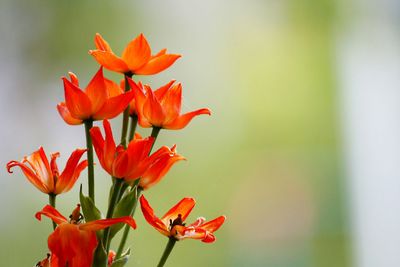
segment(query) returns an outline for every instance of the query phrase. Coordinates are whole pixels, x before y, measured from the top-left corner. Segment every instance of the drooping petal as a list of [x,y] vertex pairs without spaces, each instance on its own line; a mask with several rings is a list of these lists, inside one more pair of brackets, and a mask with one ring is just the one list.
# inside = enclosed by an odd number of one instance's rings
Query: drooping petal
[[156,74],[166,69],[174,63],[177,59],[181,57],[181,55],[173,54],[165,54],[153,58],[148,61],[145,65],[135,71],[135,74],[142,75],[149,75]]
[[184,221],[185,221],[188,216],[195,205],[195,200],[192,198],[183,198],[183,199],[168,211],[161,219],[164,223],[165,224],[167,224],[170,220],[174,221],[178,216],[180,214],[183,222]]
[[82,156],[87,150],[85,149],[76,149],[70,156],[62,173],[59,177],[56,184],[55,193],[58,194],[66,192],[70,190],[73,186],[78,178],[80,173],[83,169],[82,168],[86,167],[87,165],[87,161],[82,161],[83,164],[79,164],[81,169],[80,168],[79,172],[76,172],[78,165],[79,161]]
[[104,79],[102,67],[100,67],[100,68],[95,75],[91,80],[87,86],[85,90],[87,96],[90,100],[91,104],[91,114],[95,114],[97,112],[101,109],[108,97],[108,94],[106,86]]
[[163,125],[163,128],[167,129],[176,130],[184,128],[187,124],[188,125],[191,120],[196,116],[204,114],[211,115],[211,111],[209,109],[205,108],[204,108],[202,109],[201,109],[194,111],[181,115],[178,117],[173,121],[167,124]]
[[71,114],[66,105],[65,102],[62,102],[57,105],[57,109],[59,113],[65,122],[70,125],[78,125],[83,123],[83,120],[74,118]]
[[82,224],[78,225],[80,230],[89,231],[96,231],[104,229],[118,223],[123,223],[127,224],[134,229],[136,229],[136,223],[134,219],[132,217],[128,216],[125,216],[117,218],[103,219],[97,220]]
[[127,65],[123,60],[112,53],[110,52],[98,50],[90,50],[89,53],[90,54],[94,57],[97,62],[105,68],[110,70],[113,71],[121,73],[126,73],[130,71]]
[[147,222],[151,225],[162,234],[166,236],[169,236],[169,232],[168,227],[169,224],[167,225],[155,215],[153,210],[144,196],[142,195],[140,198],[141,209],[144,216]]
[[128,92],[123,94],[121,94],[111,98],[107,99],[102,107],[98,112],[93,115],[93,118],[96,120],[111,119],[117,116],[122,113],[134,96],[134,93],[131,91]]
[[50,189],[48,187],[33,171],[24,164],[16,161],[9,161],[7,165],[7,169],[9,173],[12,173],[11,168],[18,166],[20,167],[24,174],[31,183],[38,189],[42,192],[46,194],[51,193]]
[[67,79],[63,78],[65,97],[65,102],[68,109],[72,117],[76,119],[84,120],[90,118],[91,112],[91,104],[90,100],[87,95]]
[[130,42],[125,49],[122,54],[122,58],[128,66],[132,73],[136,73],[136,69],[137,69],[143,66],[144,64],[148,62],[151,56],[151,50],[149,45],[146,39],[143,34],[140,34],[140,35]]
[[21,162],[23,163],[27,163],[30,165],[34,172],[38,177],[46,186],[46,187],[50,193],[54,190],[54,183],[53,174],[48,160],[44,151],[43,147],[41,147],[36,151],[34,152],[30,155],[23,158],[25,159]]
[[67,223],[68,222],[66,218],[53,207],[49,205],[46,205],[43,209],[35,214],[35,216],[40,222],[42,214],[43,215],[46,216],[51,219],[57,224]]
[[95,38],[95,45],[98,50],[105,51],[112,53],[111,47],[109,46],[108,42],[105,41],[102,36],[98,33],[96,33]]

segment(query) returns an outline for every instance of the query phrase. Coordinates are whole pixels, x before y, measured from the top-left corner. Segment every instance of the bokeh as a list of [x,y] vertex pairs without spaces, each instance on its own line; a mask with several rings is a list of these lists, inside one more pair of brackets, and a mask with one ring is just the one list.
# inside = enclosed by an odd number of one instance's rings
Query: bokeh
[[[400,257],[397,252],[400,244],[398,205],[400,198],[400,171],[398,166],[400,149],[399,31],[400,5],[394,1],[275,0],[131,1],[60,1],[42,0],[24,1],[2,0],[0,4],[0,101],[1,123],[0,162],[3,170],[0,174],[0,266],[32,266],[47,254],[47,239],[51,225],[49,221],[38,222],[33,215],[47,203],[47,198],[30,185],[18,169],[10,176],[4,168],[8,160],[18,160],[43,145],[47,153],[61,151],[60,166],[64,166],[67,156],[77,147],[85,147],[83,126],[67,126],[56,111],[56,104],[64,99],[61,77],[73,70],[85,85],[99,67],[87,51],[94,48],[93,38],[96,32],[100,32],[118,54],[131,39],[141,32],[145,34],[155,52],[165,47],[171,52],[184,55],[173,66],[163,73],[149,77],[134,77],[157,87],[174,78],[183,83],[185,111],[206,107],[212,110],[212,117],[200,116],[182,131],[162,131],[156,145],[177,143],[178,151],[189,160],[178,163],[159,185],[145,193],[156,211],[160,215],[184,196],[193,196],[198,202],[188,221],[200,216],[211,219],[224,213],[228,218],[224,226],[216,233],[217,243],[207,244],[191,240],[178,243],[168,261],[167,266],[295,267],[400,266]],[[137,212],[138,231],[132,232],[128,241],[133,257],[128,266],[155,266],[163,250],[167,240],[145,222],[141,214]],[[110,178],[97,164],[95,168],[98,204],[105,214]],[[78,201],[78,187],[58,199],[58,208],[67,215]],[[121,77],[106,70],[106,76],[118,81]],[[86,186],[86,171],[78,182]],[[140,129],[141,134],[149,134],[148,129]],[[117,118],[113,123],[117,126],[121,119]]]

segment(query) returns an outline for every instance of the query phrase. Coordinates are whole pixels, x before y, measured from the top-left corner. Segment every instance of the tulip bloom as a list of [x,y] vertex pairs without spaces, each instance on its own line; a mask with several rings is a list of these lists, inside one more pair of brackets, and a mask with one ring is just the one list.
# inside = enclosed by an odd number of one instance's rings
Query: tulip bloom
[[84,91],[80,89],[78,79],[75,74],[69,73],[71,81],[63,77],[65,97],[65,102],[62,102],[57,105],[57,109],[64,120],[67,124],[74,125],[82,124],[85,120],[100,120],[113,118],[122,113],[134,96],[132,92],[128,92],[119,94],[115,94],[115,87],[119,86],[110,80],[104,78],[102,69],[101,67]]
[[167,50],[163,49],[155,55],[151,55],[151,49],[146,39],[143,34],[141,34],[129,43],[123,52],[121,57],[116,56],[107,42],[103,39],[101,35],[97,33],[95,37],[95,42],[96,50],[90,50],[89,52],[99,64],[112,71],[132,75],[132,74],[145,75],[149,75],[156,74],[166,69],[174,63],[181,56],[177,54],[166,54]]
[[154,138],[150,137],[143,139],[135,139],[131,141],[126,149],[121,145],[116,146],[113,136],[110,124],[107,120],[103,120],[103,124],[105,132],[105,139],[103,136],[99,128],[100,127],[93,127],[90,131],[91,136],[93,141],[93,145],[101,165],[110,175],[116,178],[125,178],[126,181],[139,178],[147,168],[149,164],[149,153],[153,144]]
[[198,239],[206,243],[213,243],[216,239],[213,233],[219,229],[224,222],[226,218],[224,215],[206,223],[203,217],[198,218],[193,224],[186,226],[184,222],[195,205],[195,200],[192,198],[185,198],[173,207],[160,219],[155,215],[153,210],[143,195],[140,198],[141,208],[146,221],[162,234],[170,238],[173,238],[178,241],[188,238],[194,239]]
[[151,162],[149,166],[140,179],[139,184],[140,187],[145,190],[153,186],[159,182],[166,174],[169,170],[177,161],[186,159],[182,156],[176,152],[176,144],[171,149],[166,146],[162,147],[152,154],[149,161]]
[[131,88],[135,94],[136,111],[138,115],[138,121],[141,126],[146,128],[151,127],[155,127],[174,130],[182,129],[196,116],[203,114],[211,115],[210,109],[205,108],[201,109],[184,114],[181,115],[182,87],[180,83],[174,85],[174,80],[171,81],[153,92],[151,88],[147,85],[143,86],[135,83],[132,79],[128,79]]
[[53,220],[58,226],[48,238],[48,246],[52,254],[51,259],[51,266],[86,267],[92,267],[93,255],[98,243],[96,235],[96,231],[106,228],[118,223],[125,223],[136,229],[136,224],[133,218],[128,216],[118,218],[104,219],[97,220],[85,223],[82,223],[82,216],[80,213],[80,205],[78,204],[77,208],[73,211],[69,221],[54,208],[49,205],[45,206],[42,210],[36,213],[35,217],[40,221],[42,215],[46,216]]
[[[50,267],[50,254],[48,253],[46,258],[41,261],[38,262],[35,267]],[[57,267],[56,265],[55,267]]]
[[72,188],[79,176],[82,170],[86,168],[88,164],[87,160],[79,161],[86,149],[77,149],[72,153],[67,162],[64,170],[60,176],[56,160],[59,156],[59,152],[51,154],[51,159],[50,164],[47,158],[43,148],[41,147],[29,156],[25,156],[21,162],[15,161],[10,161],[7,165],[7,169],[9,173],[12,173],[11,168],[19,166],[29,181],[37,188],[44,193],[49,194],[53,194],[55,195],[67,192]]

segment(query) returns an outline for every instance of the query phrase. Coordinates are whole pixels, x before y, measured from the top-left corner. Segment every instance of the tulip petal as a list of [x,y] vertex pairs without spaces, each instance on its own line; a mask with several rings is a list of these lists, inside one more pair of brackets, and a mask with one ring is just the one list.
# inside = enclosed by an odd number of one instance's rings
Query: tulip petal
[[105,170],[110,173],[110,169],[107,169],[107,166],[104,161],[104,146],[105,140],[104,140],[99,127],[95,126],[90,129],[90,133],[95,151],[100,163]]
[[98,112],[93,115],[93,118],[96,120],[111,119],[117,116],[122,113],[134,96],[134,92],[130,91],[129,92],[112,97],[106,100],[103,106]]
[[135,71],[135,74],[142,75],[149,75],[156,74],[166,69],[174,63],[177,59],[181,57],[181,55],[173,54],[165,54],[153,58],[148,61],[145,65]]
[[132,217],[128,216],[125,216],[118,218],[102,219],[93,221],[79,225],[79,229],[81,230],[88,231],[96,231],[104,229],[118,223],[124,223],[129,225],[130,226],[134,229],[136,229],[136,225],[135,221]]
[[107,167],[106,169],[112,170],[112,166],[114,161],[116,151],[116,147],[113,135],[110,124],[108,120],[104,120],[103,122],[103,126],[105,131],[105,142],[103,154],[105,164]]
[[140,68],[141,67],[147,62],[148,62],[151,56],[151,50],[149,45],[146,39],[143,34],[140,34],[140,35],[130,42],[125,49],[122,54],[122,58],[126,63],[131,71],[131,72],[136,73],[136,69]]
[[96,33],[95,38],[95,45],[98,50],[105,51],[112,53],[111,47],[109,46],[108,42],[105,41],[102,36],[98,33]]
[[[116,83],[113,81],[106,78],[104,78],[104,80],[107,90],[108,94],[108,98],[116,97],[117,96],[123,93],[125,92],[121,89],[124,87],[121,87]],[[123,79],[122,81],[124,81]]]
[[149,87],[145,86],[147,93],[147,98],[143,106],[142,112],[144,117],[146,117],[146,118],[152,126],[161,127],[162,129],[166,116],[165,112],[159,101],[155,96],[152,91]]
[[158,99],[162,100],[166,92],[168,92],[168,90],[176,80],[172,79],[174,80],[172,80],[166,84],[155,90],[154,93],[157,98]]
[[201,109],[194,111],[181,115],[178,117],[173,121],[167,124],[163,125],[163,128],[167,129],[176,130],[184,128],[194,117],[200,115],[204,114],[211,115],[211,113],[209,109],[208,109],[205,108]]
[[79,119],[74,118],[69,111],[65,103],[66,102],[62,102],[57,105],[57,109],[59,113],[65,122],[70,125],[78,125],[83,123],[83,121]]
[[139,123],[141,127],[145,127],[146,128],[151,127],[151,125],[146,118],[143,113],[143,107],[146,102],[146,96],[141,85],[136,84],[132,79],[128,79],[128,82],[132,91],[134,92],[135,105],[135,109],[136,113],[138,116],[138,123]]
[[24,164],[16,161],[9,161],[7,165],[7,169],[9,173],[12,173],[11,168],[16,167],[14,166],[19,166],[28,180],[30,182],[38,189],[42,192],[47,194],[51,192],[47,185],[29,168]]
[[90,100],[91,104],[91,114],[94,114],[100,110],[104,104],[108,97],[108,94],[106,86],[104,79],[102,67],[100,67],[100,68],[95,75],[91,80],[87,86],[85,90],[87,96]]
[[173,86],[164,94],[162,99],[159,99],[159,100],[163,107],[163,109],[166,115],[166,119],[163,124],[168,124],[168,123],[173,121],[179,116],[181,108],[182,94],[182,87],[180,83]]
[[43,209],[35,214],[35,217],[40,221],[41,221],[41,217],[42,215],[46,216],[52,220],[57,224],[67,223],[68,222],[66,218],[53,207],[49,205],[46,205]]
[[90,118],[91,112],[91,104],[90,100],[87,95],[83,92],[71,82],[65,78],[63,78],[65,95],[65,102],[68,109],[70,113],[73,118],[78,119],[84,120]]
[[126,73],[130,71],[127,65],[122,59],[118,57],[114,54],[110,52],[98,50],[90,50],[89,53],[90,54],[94,57],[97,62],[105,68],[110,70],[113,71],[121,73]]
[[164,223],[165,224],[169,224],[170,220],[174,221],[178,216],[180,214],[183,222],[184,221],[185,221],[188,216],[195,205],[195,200],[192,198],[183,198],[183,199],[168,211],[161,219]]
[[201,225],[201,229],[202,228],[210,232],[214,232],[218,230],[222,225],[225,221],[226,220],[226,216],[223,215]]
[[80,163],[78,169],[78,164],[80,159],[82,156],[87,150],[85,149],[76,149],[71,155],[68,160],[66,164],[66,166],[64,170],[57,180],[55,192],[57,194],[63,193],[69,191],[73,186],[78,178],[80,173],[87,165],[88,164],[86,160]]
[[144,196],[142,195],[140,198],[141,209],[144,216],[147,222],[151,225],[162,234],[166,236],[169,236],[169,231],[168,229],[169,221],[167,225],[155,215],[153,210]]

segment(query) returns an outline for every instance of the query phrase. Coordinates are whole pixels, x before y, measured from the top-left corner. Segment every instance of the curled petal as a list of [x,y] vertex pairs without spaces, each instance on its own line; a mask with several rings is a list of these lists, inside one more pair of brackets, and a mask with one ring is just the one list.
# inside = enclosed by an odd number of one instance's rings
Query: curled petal
[[141,209],[144,216],[147,222],[151,225],[162,234],[166,236],[169,236],[169,232],[168,227],[169,224],[167,225],[155,215],[153,210],[144,196],[142,195],[140,198]]
[[43,209],[35,214],[35,216],[40,222],[42,214],[43,215],[48,217],[51,219],[57,224],[67,223],[68,222],[66,218],[53,207],[49,205],[46,205]]
[[16,161],[9,161],[7,165],[7,170],[9,173],[13,173],[13,171],[11,171],[11,168],[18,166],[20,167],[24,174],[31,183],[38,189],[42,192],[46,194],[51,193],[51,191],[45,183],[29,168],[24,164]]
[[184,128],[194,117],[200,115],[204,114],[211,115],[211,111],[209,109],[203,108],[205,109],[201,109],[194,111],[181,115],[178,117],[173,121],[169,123],[164,125],[163,128],[167,129],[176,130]]
[[79,229],[81,230],[88,231],[96,231],[104,229],[118,223],[123,223],[127,224],[134,229],[136,229],[136,225],[135,221],[132,217],[128,216],[123,216],[125,217],[115,218],[97,220],[86,223],[79,225]]
[[127,65],[123,60],[112,53],[110,52],[98,50],[90,50],[89,53],[90,54],[95,58],[98,63],[107,69],[117,72],[122,73],[126,73],[130,71]]
[[210,232],[214,232],[218,230],[222,225],[225,221],[226,220],[226,216],[222,215],[224,216],[220,216],[212,220],[201,225],[201,229],[202,228]]
[[83,120],[74,118],[69,111],[65,103],[63,102],[62,102],[57,105],[57,109],[59,113],[65,122],[70,125],[78,125],[83,123]]
[[166,69],[174,63],[177,59],[181,57],[181,55],[175,54],[164,54],[159,56],[158,56],[151,59],[143,66],[135,71],[135,74],[142,75],[149,75],[156,74]]

